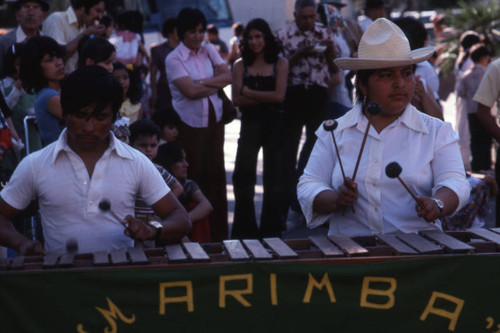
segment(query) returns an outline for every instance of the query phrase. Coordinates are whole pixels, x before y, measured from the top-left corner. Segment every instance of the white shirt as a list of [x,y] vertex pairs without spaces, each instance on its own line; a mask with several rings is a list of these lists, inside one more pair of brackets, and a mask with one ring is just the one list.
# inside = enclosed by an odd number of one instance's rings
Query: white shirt
[[38,197],[46,250],[64,249],[67,240],[72,237],[77,239],[79,252],[84,253],[122,248],[133,246],[133,240],[123,234],[124,228],[111,213],[102,213],[97,206],[102,199],[109,199],[112,211],[122,219],[127,215],[134,215],[135,198],[138,193],[150,205],[154,204],[170,191],[153,163],[143,154],[118,140],[111,134],[110,145],[96,165],[91,179],[82,160],[67,144],[66,130],[64,130],[57,141],[41,150],[29,155],[21,161],[8,184],[0,194],[3,199],[14,208],[21,210],[27,207],[31,200]]
[[[458,138],[450,124],[423,114],[410,105],[398,119],[378,133],[371,126],[355,181],[358,186],[359,198],[354,205],[355,213],[350,210],[328,214],[316,214],[312,208],[314,198],[322,191],[336,189],[344,182],[331,135],[321,127],[315,132],[318,138],[298,186],[298,197],[305,215],[308,227],[314,228],[329,220],[330,225],[329,234],[340,234],[351,236],[400,232],[414,232],[427,229],[440,229],[440,222],[430,223],[417,216],[415,201],[398,180],[387,177],[385,171],[387,164],[394,161],[398,162],[403,170],[400,177],[412,190],[415,195],[430,197],[441,187],[447,187],[456,193],[459,199],[459,209],[467,202],[470,192],[457,142]],[[361,114],[361,108],[358,104],[339,120],[335,135],[346,177],[352,177],[367,122],[367,118]]]
[[[42,31],[44,35],[52,38],[61,45],[65,45],[77,38],[79,34],[85,30],[85,26],[83,25],[79,27],[76,15],[71,5],[65,12],[54,12],[48,16],[43,25]],[[78,52],[75,52],[70,58],[65,61],[65,73],[68,74],[76,69],[78,58]]]
[[497,101],[497,108],[500,103],[500,59],[497,59],[489,64],[486,69],[486,71],[473,98],[473,100],[491,108]]
[[175,80],[184,77],[189,77],[193,80],[199,80],[212,77],[214,73],[213,66],[225,63],[212,44],[203,43],[197,53],[193,52],[181,42],[167,57],[165,61],[166,72],[172,97],[172,103],[175,110],[179,115],[182,121],[192,127],[200,128],[208,126],[209,104],[209,99],[214,108],[217,122],[221,120],[222,116],[222,102],[216,93],[208,97],[196,99],[190,99],[185,96],[174,83]]
[[[439,93],[438,95],[439,87],[439,78],[433,65],[428,61],[424,61],[417,64],[415,74],[421,75],[422,81],[427,83],[431,89],[436,99],[439,99]],[[426,89],[425,85],[424,86]]]
[[358,18],[358,22],[364,33],[367,29],[374,21],[370,18],[366,16],[362,16]]
[[[340,69],[342,72],[342,80],[330,93],[329,97],[331,102],[336,102],[346,107],[351,108],[352,106],[352,100],[349,95],[349,91],[345,83],[346,77],[350,70],[344,70]],[[340,52],[339,57],[349,57],[351,53],[349,46],[341,33],[337,32],[333,34],[335,45],[339,48]]]

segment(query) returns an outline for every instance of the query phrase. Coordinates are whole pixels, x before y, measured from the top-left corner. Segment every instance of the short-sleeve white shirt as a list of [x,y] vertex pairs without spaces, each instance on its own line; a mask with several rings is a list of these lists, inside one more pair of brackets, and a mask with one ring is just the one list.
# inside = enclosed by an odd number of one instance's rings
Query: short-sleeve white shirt
[[204,98],[194,99],[187,98],[178,88],[174,83],[175,80],[184,77],[189,77],[193,80],[200,80],[212,77],[214,73],[213,66],[225,63],[213,45],[209,44],[203,43],[196,53],[188,48],[181,42],[167,57],[165,61],[166,72],[172,97],[172,103],[175,110],[179,115],[182,121],[192,127],[200,128],[204,127],[208,127],[209,101],[213,104],[217,122],[221,121],[222,115],[222,102],[217,93]]
[[[71,5],[65,12],[55,12],[48,16],[46,20],[44,21],[42,31],[44,35],[52,38],[61,45],[65,45],[77,38],[77,36],[85,30],[84,26],[79,27],[76,15]],[[72,72],[76,69],[78,58],[78,54],[76,51],[70,58],[65,61],[65,73],[68,74]]]
[[496,101],[498,106],[500,103],[500,59],[497,59],[489,64],[486,69],[486,71],[473,98],[474,101],[482,104],[486,106],[492,108]]
[[149,206],[154,204],[170,191],[153,163],[143,154],[120,141],[110,134],[110,145],[96,165],[91,179],[81,158],[68,146],[66,130],[64,130],[57,141],[41,150],[29,155],[21,161],[8,184],[0,194],[3,200],[16,209],[22,210],[28,206],[31,200],[38,198],[45,242],[45,248],[49,251],[64,248],[67,240],[72,237],[77,239],[80,253],[117,249],[133,246],[133,240],[124,235],[124,228],[112,214],[100,211],[98,207],[100,200],[107,199],[111,202],[111,210],[122,219],[127,215],[134,215],[135,198],[139,194]]
[[[358,185],[359,198],[354,205],[355,213],[348,209],[345,213],[321,214],[315,213],[312,208],[314,199],[321,191],[336,189],[344,182],[331,134],[320,127],[316,133],[318,138],[298,186],[298,196],[309,227],[313,228],[329,221],[329,234],[340,234],[352,236],[399,232],[414,232],[431,229],[440,229],[440,222],[430,223],[417,216],[415,201],[398,180],[386,176],[385,169],[388,164],[394,161],[398,162],[403,170],[400,176],[416,195],[430,197],[441,187],[447,187],[456,193],[459,199],[459,209],[466,203],[470,193],[470,187],[465,176],[465,172],[458,145],[458,136],[452,129],[451,124],[423,114],[410,105],[399,118],[379,133],[371,126],[355,181]],[[367,123],[367,118],[361,114],[361,108],[358,104],[345,115],[338,119],[338,126],[334,132],[346,176],[351,178],[354,169]]]

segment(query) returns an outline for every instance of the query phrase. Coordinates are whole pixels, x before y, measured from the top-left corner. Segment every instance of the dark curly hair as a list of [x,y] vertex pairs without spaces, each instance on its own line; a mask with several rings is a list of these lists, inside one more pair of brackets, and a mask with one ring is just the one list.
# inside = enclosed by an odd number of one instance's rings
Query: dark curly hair
[[151,137],[156,136],[157,140],[159,140],[161,136],[161,131],[159,126],[152,121],[147,119],[139,119],[133,123],[129,126],[130,132],[129,141],[132,146],[140,136]]
[[23,83],[23,87],[27,93],[38,93],[40,90],[48,85],[47,80],[43,77],[41,69],[41,62],[44,56],[48,55],[62,58],[64,54],[63,47],[57,43],[54,39],[44,36],[35,36],[28,40],[24,48],[20,61],[20,77]]
[[261,18],[257,18],[250,21],[245,28],[243,32],[241,44],[242,50],[242,56],[245,66],[251,66],[255,60],[255,55],[248,46],[248,37],[251,30],[257,30],[263,33],[264,41],[265,41],[264,58],[267,63],[274,64],[278,60],[279,54],[281,50],[275,36],[271,30],[267,22]]
[[85,35],[85,36],[81,38],[78,44],[78,69],[86,65],[86,60],[90,59],[96,64],[105,61],[110,58],[113,53],[116,52],[116,47],[106,39],[101,37],[91,36],[90,37]]
[[184,157],[184,150],[181,144],[177,141],[168,142],[163,144],[158,147],[158,151],[157,155],[153,160],[153,162],[158,164],[166,169],[170,172],[172,171],[172,166],[173,164],[181,161]]
[[111,106],[113,115],[113,121],[116,120],[119,110],[123,101],[123,89],[116,78],[115,78],[105,69],[96,65],[90,65],[78,69],[70,74],[62,86],[61,93],[61,106],[63,111],[63,115],[74,114],[79,112],[84,108],[95,103],[95,108],[92,114],[96,115],[102,112],[106,107]]
[[180,40],[182,41],[186,32],[197,27],[201,23],[204,31],[206,30],[207,24],[206,18],[204,14],[198,9],[191,8],[187,7],[182,9],[179,13],[177,17],[177,23],[176,21],[177,28],[177,32]]
[[117,70],[125,70],[128,74],[130,83],[129,88],[125,97],[129,98],[132,104],[136,104],[140,102],[142,95],[142,91],[140,85],[140,83],[136,74],[131,70],[126,67],[126,66],[119,62],[115,62],[114,64],[113,62],[113,72]]

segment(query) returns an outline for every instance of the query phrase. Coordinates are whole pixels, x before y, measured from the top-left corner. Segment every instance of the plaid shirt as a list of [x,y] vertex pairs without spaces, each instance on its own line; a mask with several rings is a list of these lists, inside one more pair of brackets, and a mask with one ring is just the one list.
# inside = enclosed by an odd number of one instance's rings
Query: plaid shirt
[[[327,88],[330,80],[330,73],[328,67],[327,60],[325,51],[306,56],[300,59],[296,66],[290,67],[288,81],[288,85],[318,85]],[[302,31],[298,28],[296,23],[292,22],[278,31],[278,39],[283,49],[283,53],[286,58],[290,58],[297,50],[308,46],[312,46],[323,40],[333,40],[333,36],[331,32],[320,23],[315,24],[314,30],[308,31]]]

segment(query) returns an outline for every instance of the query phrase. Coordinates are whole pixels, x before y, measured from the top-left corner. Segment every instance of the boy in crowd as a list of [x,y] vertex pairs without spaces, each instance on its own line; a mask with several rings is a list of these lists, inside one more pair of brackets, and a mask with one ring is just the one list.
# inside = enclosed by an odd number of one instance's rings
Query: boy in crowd
[[[149,120],[142,119],[135,122],[130,126],[130,145],[138,150],[152,161],[157,156],[160,134],[160,130],[158,126]],[[138,195],[136,198],[135,209],[135,217],[145,221],[156,220],[157,218],[151,206],[146,203],[142,197]],[[161,166],[155,163],[155,167],[157,168],[161,175],[176,197],[178,197],[183,191],[182,185],[166,170]],[[154,247],[154,244],[149,244],[153,247]]]

